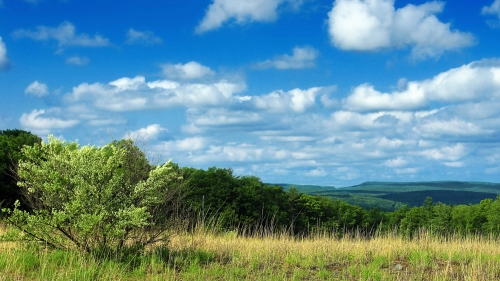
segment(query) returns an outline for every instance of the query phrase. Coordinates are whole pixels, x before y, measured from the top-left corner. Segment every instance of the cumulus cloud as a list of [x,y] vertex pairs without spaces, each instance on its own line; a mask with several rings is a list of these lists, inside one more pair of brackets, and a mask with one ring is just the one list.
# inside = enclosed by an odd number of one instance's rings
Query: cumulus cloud
[[283,55],[277,56],[273,59],[264,61],[257,64],[257,67],[262,68],[290,69],[298,69],[314,67],[315,65],[315,61],[319,53],[317,50],[309,46],[304,47],[297,47],[293,48],[292,55]]
[[354,130],[352,131],[361,130],[371,130],[380,129],[384,127],[390,126],[393,124],[385,124],[377,121],[380,117],[385,115],[387,113],[381,112],[372,113],[366,114],[361,114],[356,112],[341,110],[332,113],[329,121],[326,125],[329,129],[342,130]]
[[490,134],[494,132],[491,130],[486,130],[471,122],[469,122],[456,118],[451,119],[453,120],[431,120],[425,121],[417,125],[414,129],[421,135],[427,137],[437,137],[445,135],[450,135],[455,136],[459,135],[464,136],[469,136]]
[[414,81],[408,82],[406,89],[402,91],[395,91],[391,93],[383,93],[376,90],[370,84],[364,84],[357,86],[349,96],[343,100],[343,107],[350,110],[359,111],[398,110],[412,110],[424,108],[432,101],[448,102],[473,101],[478,101],[481,99],[494,99],[500,97],[500,61],[481,61],[475,62],[441,73],[430,79],[419,81]]
[[2,37],[0,37],[0,71],[4,71],[8,69],[10,65],[10,61],[7,55],[7,51],[6,46],[2,39]]
[[458,144],[431,149],[422,150],[421,155],[429,159],[446,162],[455,162],[466,156],[469,152],[469,150],[463,143],[458,143]]
[[221,145],[211,145],[204,151],[202,153],[190,155],[191,161],[198,163],[211,162],[209,163],[233,162],[241,162],[254,163],[262,160],[263,159],[270,159],[273,154],[271,149],[259,147],[253,144],[245,143],[228,143]]
[[318,87],[314,87],[306,90],[299,89],[297,88],[286,92],[282,90],[275,91],[265,95],[251,97],[250,101],[254,104],[256,108],[274,112],[284,112],[291,111],[299,113],[303,112],[316,105],[316,96],[330,90],[329,88]]
[[404,166],[408,164],[408,163],[409,162],[402,157],[400,156],[394,159],[390,159],[384,162],[384,165],[393,168],[395,168]]
[[156,140],[162,132],[167,132],[168,130],[164,128],[159,124],[153,124],[138,130],[129,132],[122,137],[125,139],[130,139],[134,141],[145,141]]
[[196,29],[196,33],[201,33],[219,28],[227,21],[233,20],[238,24],[243,24],[256,21],[257,22],[268,22],[276,20],[278,7],[285,3],[289,4],[292,8],[297,9],[301,6],[302,2],[301,0],[214,0],[208,8],[206,13],[203,19]]
[[259,123],[263,120],[262,116],[255,112],[239,110],[241,111],[230,110],[219,108],[213,108],[206,110],[200,110],[194,109],[188,110],[187,114],[187,118],[191,123],[191,125],[196,127],[191,127],[191,129],[205,127],[226,127],[242,126]]
[[415,59],[422,59],[430,57],[438,57],[446,51],[457,50],[475,44],[475,38],[470,34],[450,29],[450,24],[439,21],[435,15],[443,11],[444,3],[440,2],[429,2],[416,6],[411,4],[399,9],[395,9],[393,0],[336,0],[332,9],[328,14],[329,32],[332,44],[343,50],[368,51],[374,51],[386,48],[398,48],[411,47],[411,57]]
[[306,176],[315,177],[324,177],[328,175],[328,173],[322,167],[318,167],[318,168],[311,170],[308,172],[306,172]]
[[197,62],[192,61],[185,64],[163,64],[162,67],[163,73],[167,78],[174,79],[180,79],[185,80],[198,79],[202,78],[206,76],[212,76],[216,74],[209,67],[201,65]]
[[138,31],[132,28],[130,28],[127,33],[127,39],[125,43],[128,44],[143,44],[147,45],[152,44],[158,44],[162,43],[162,41],[159,37],[155,36],[153,32],[149,31]]
[[490,14],[495,15],[500,19],[500,0],[496,0],[489,6],[484,6],[482,9],[482,13],[486,15],[486,14]]
[[367,84],[363,84],[355,88],[352,93],[343,101],[344,107],[351,110],[362,111],[385,110],[404,110],[421,108],[427,105],[427,101],[424,93],[418,84],[414,83],[405,92],[382,93],[374,89],[373,85]]
[[188,137],[183,139],[167,141],[162,142],[154,147],[155,150],[159,152],[168,154],[167,156],[177,153],[183,153],[187,152],[191,153],[202,150],[208,145],[209,141],[206,137],[196,136],[194,137]]
[[168,80],[159,80],[151,82],[146,82],[145,77],[140,76],[132,78],[127,77],[112,81],[107,84],[95,83],[93,84],[83,83],[73,88],[72,92],[66,96],[66,100],[73,103],[80,102],[90,102],[97,108],[113,111],[127,111],[142,110],[156,108],[170,108],[175,106],[192,107],[202,107],[220,105],[227,103],[232,99],[234,93],[240,92],[246,89],[245,83],[232,83],[224,80],[211,84],[189,83],[185,84]]
[[[46,110],[36,110],[36,109],[28,113],[23,113],[19,120],[22,127],[30,131],[34,132],[38,134],[48,134],[55,130],[65,129],[76,126],[81,121],[71,119],[66,120],[54,117],[44,117],[46,114]],[[48,113],[58,112],[57,108],[56,110],[51,111],[47,112]]]
[[29,85],[25,90],[25,94],[29,94],[38,97],[42,97],[48,95],[49,93],[47,85],[39,82],[37,81],[35,81]]
[[71,64],[80,66],[87,65],[89,61],[90,60],[86,57],[74,56],[72,56],[68,58],[67,57],[66,62],[67,64]]
[[21,38],[29,38],[36,41],[45,41],[54,40],[58,42],[58,47],[61,49],[65,47],[77,46],[88,47],[99,47],[108,46],[110,43],[108,39],[99,35],[90,36],[87,34],[76,34],[76,27],[70,22],[64,21],[57,27],[38,26],[35,30],[19,29],[13,32],[13,37],[18,39]]

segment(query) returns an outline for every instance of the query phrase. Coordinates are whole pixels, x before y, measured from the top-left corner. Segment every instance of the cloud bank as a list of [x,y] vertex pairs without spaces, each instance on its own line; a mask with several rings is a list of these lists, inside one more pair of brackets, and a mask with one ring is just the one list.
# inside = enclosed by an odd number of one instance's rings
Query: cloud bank
[[[80,83],[63,96],[60,108],[38,109],[22,115],[19,121],[24,128],[39,132],[62,132],[76,126],[92,126],[101,130],[135,125],[131,118],[151,114],[156,121],[133,129],[125,138],[142,138],[151,144],[152,150],[183,165],[198,167],[229,165],[240,173],[258,174],[264,179],[284,179],[292,175],[302,182],[316,182],[322,179],[335,178],[338,182],[351,183],[363,178],[375,178],[379,180],[412,179],[418,180],[423,173],[429,181],[437,168],[446,167],[448,175],[463,173],[472,166],[492,171],[500,166],[500,151],[493,146],[500,136],[500,62],[495,59],[474,62],[439,73],[427,79],[408,81],[392,92],[384,92],[367,83],[356,86],[333,106],[332,93],[338,94],[335,86],[321,86],[302,89],[280,89],[258,95],[248,95],[246,83],[224,80],[215,80],[202,83],[180,78],[148,81],[144,76],[124,77],[105,83]],[[162,120],[162,110],[174,110],[182,113],[174,119]]]

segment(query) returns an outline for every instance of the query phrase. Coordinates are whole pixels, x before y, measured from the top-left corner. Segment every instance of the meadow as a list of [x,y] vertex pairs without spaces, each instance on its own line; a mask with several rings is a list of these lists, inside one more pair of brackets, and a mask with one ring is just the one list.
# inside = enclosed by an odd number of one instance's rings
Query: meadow
[[326,233],[300,238],[281,233],[253,235],[239,235],[235,232],[224,232],[199,228],[189,232],[179,229],[169,232],[169,243],[152,245],[142,254],[115,256],[97,256],[70,250],[55,250],[18,241],[19,233],[4,224],[0,228],[0,280],[272,280],[498,280],[500,276],[500,246],[496,237],[473,236],[457,236],[439,237],[421,230],[411,239],[392,233],[367,238],[354,234],[336,238]]

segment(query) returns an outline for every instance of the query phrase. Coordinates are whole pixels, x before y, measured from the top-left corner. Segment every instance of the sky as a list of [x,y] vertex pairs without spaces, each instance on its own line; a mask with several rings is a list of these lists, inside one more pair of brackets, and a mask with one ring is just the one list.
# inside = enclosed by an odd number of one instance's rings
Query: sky
[[147,153],[151,160],[160,163],[169,159],[183,167],[207,168],[211,167],[232,168],[235,175],[255,175],[265,182],[347,186],[369,181],[428,181],[447,180],[500,182],[500,0],[457,1],[385,0],[181,0],[158,1],[106,0],[0,0],[0,130],[17,129],[27,130],[45,139],[50,135],[69,141],[101,146],[115,139],[131,138]]

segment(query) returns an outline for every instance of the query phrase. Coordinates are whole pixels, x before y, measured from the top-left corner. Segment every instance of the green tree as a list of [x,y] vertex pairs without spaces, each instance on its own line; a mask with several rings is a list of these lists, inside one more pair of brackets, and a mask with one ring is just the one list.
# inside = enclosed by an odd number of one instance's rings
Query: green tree
[[[80,147],[76,142],[67,143],[50,136],[49,142],[24,147],[18,169],[19,185],[26,193],[27,202],[33,211],[29,212],[20,210],[18,201],[8,221],[23,231],[28,238],[59,248],[77,247],[86,252],[101,250],[119,251],[126,243],[140,248],[163,238],[164,226],[156,223],[156,217],[150,212],[165,201],[173,185],[178,183],[179,177],[171,161],[150,169],[147,176],[143,175],[139,176],[130,174],[134,169],[129,161],[136,156],[131,155],[130,143],[114,143],[103,147],[87,146]],[[144,163],[143,154],[137,154],[136,163]],[[146,168],[138,164],[138,168]]]
[[15,129],[13,130],[4,130],[0,131],[0,206],[9,207],[13,207],[13,203],[17,200],[23,201],[20,190],[17,186],[17,181],[13,172],[16,168],[18,162],[21,157],[21,149],[26,145],[32,145],[36,143],[41,143],[42,140],[37,136],[31,133],[21,130]]
[[452,207],[448,205],[438,202],[437,204],[433,205],[432,210],[432,218],[430,218],[428,227],[435,233],[441,235],[451,233],[452,227]]

